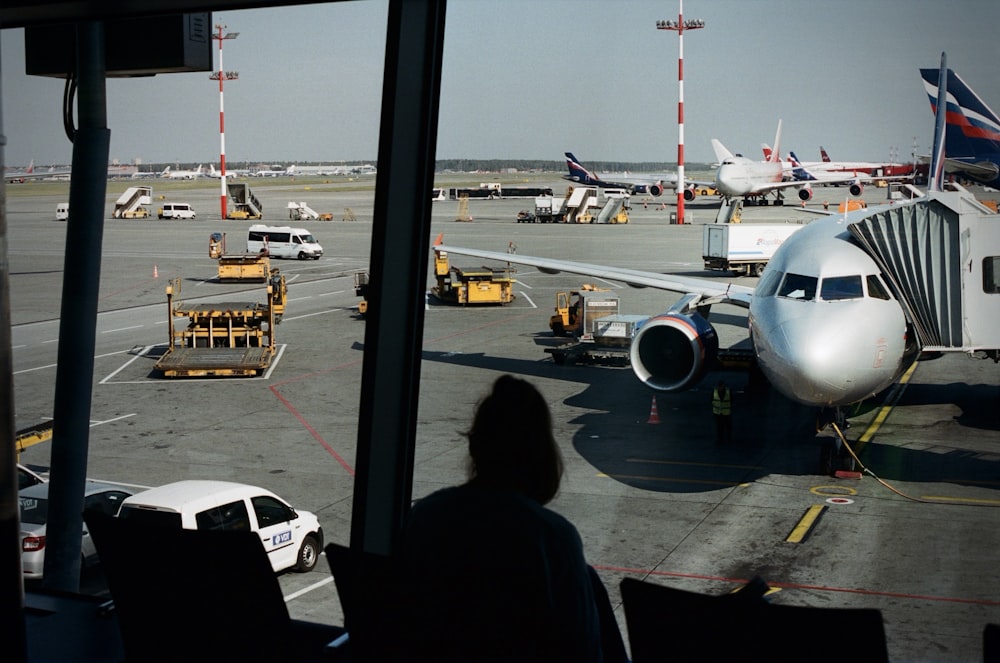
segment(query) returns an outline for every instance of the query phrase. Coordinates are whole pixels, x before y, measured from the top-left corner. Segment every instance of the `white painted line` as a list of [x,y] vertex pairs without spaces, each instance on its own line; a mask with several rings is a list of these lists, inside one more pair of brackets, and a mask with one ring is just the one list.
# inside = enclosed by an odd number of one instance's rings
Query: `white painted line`
[[315,590],[327,585],[334,580],[332,576],[329,576],[322,580],[284,597],[286,603]]
[[137,325],[123,328],[112,329],[103,331],[102,330],[101,334],[105,334],[112,333],[137,329],[144,327],[144,325]]

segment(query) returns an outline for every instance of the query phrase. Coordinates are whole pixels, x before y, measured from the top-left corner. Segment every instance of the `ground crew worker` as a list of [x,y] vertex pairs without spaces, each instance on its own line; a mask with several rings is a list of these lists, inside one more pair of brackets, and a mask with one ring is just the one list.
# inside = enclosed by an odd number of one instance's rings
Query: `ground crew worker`
[[716,426],[716,444],[726,444],[731,442],[732,426],[732,397],[731,390],[728,388],[723,380],[719,380],[716,387],[713,391],[712,400],[712,408]]

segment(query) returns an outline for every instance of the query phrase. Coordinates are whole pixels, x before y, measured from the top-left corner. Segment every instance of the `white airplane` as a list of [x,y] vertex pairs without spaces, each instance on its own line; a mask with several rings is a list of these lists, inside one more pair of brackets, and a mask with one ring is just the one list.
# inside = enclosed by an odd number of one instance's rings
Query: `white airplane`
[[159,176],[163,178],[172,179],[185,179],[192,180],[204,176],[203,170],[203,166],[200,164],[196,170],[181,170],[173,171],[168,165]]
[[[772,194],[776,196],[775,204],[780,205],[784,202],[782,191],[789,188],[796,189],[800,200],[807,201],[812,198],[812,191],[806,182],[785,178],[791,174],[780,158],[780,149],[781,121],[779,120],[773,151],[764,146],[767,157],[764,161],[754,161],[741,155],[733,154],[719,141],[713,138],[711,142],[719,164],[715,178],[715,187],[726,200],[754,198],[762,204],[767,204],[767,195]],[[826,183],[841,183],[850,184],[855,178],[847,176],[829,179]]]
[[69,179],[71,175],[71,168],[67,167],[61,167],[57,168],[52,166],[46,169],[36,169],[32,159],[28,167],[22,171],[5,170],[3,176],[5,182],[13,184],[18,183],[23,183],[29,180],[46,179],[60,180]]
[[[656,197],[662,195],[667,188],[676,191],[678,177],[676,173],[647,173],[633,174],[625,173],[621,181],[604,180],[601,176],[585,167],[571,152],[565,152],[568,174],[562,178],[583,185],[604,188],[627,190],[630,194],[646,194]],[[697,189],[713,185],[711,181],[693,180],[685,178],[684,198],[688,201],[694,200],[697,195]]]
[[[630,351],[632,370],[642,382],[659,391],[681,391],[700,381],[718,349],[718,336],[706,317],[711,305],[726,303],[748,308],[750,336],[759,367],[774,388],[791,400],[811,407],[838,408],[872,397],[890,386],[919,357],[921,350],[958,351],[1000,361],[1000,307],[981,301],[1000,293],[1000,275],[989,276],[990,266],[1000,259],[1000,219],[966,192],[942,192],[937,178],[927,196],[825,217],[792,234],[776,251],[756,288],[691,277],[442,245],[440,235],[434,249],[495,261],[531,265],[546,273],[567,272],[682,293],[683,297],[664,314],[648,318],[635,336]],[[946,283],[946,295],[961,298],[959,345],[929,341],[922,316],[931,297],[907,290],[896,268],[887,269],[884,256],[863,246],[864,228],[881,223],[889,225],[911,218],[925,218],[947,207],[950,215],[960,215],[975,204],[978,222],[966,229],[960,266],[962,284]],[[778,181],[780,170],[761,171]],[[923,267],[919,251],[914,251],[916,267]],[[981,293],[972,284],[982,282]],[[943,216],[942,227],[951,222]]]

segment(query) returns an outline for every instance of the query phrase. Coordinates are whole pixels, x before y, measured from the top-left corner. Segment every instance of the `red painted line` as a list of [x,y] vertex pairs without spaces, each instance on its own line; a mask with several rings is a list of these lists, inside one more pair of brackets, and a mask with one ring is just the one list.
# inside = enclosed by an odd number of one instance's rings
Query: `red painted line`
[[[319,433],[291,403],[291,402],[280,393],[279,387],[313,377],[352,366],[362,362],[363,358],[323,370],[307,373],[272,384],[269,388],[274,395],[320,444],[344,469],[352,477],[356,476],[356,471]],[[425,345],[491,327],[534,314],[533,312],[482,325],[425,341]]]
[[[970,599],[954,597],[925,595],[899,592],[894,592],[793,583],[785,583],[765,580],[769,586],[784,589],[799,589],[840,593],[844,593],[928,601],[957,603],[989,606],[993,607],[1000,606],[1000,601],[983,599]],[[600,565],[594,564],[595,569],[647,576],[672,577],[690,579],[708,580],[743,585],[750,579],[738,578],[730,578],[718,576],[638,569]]]

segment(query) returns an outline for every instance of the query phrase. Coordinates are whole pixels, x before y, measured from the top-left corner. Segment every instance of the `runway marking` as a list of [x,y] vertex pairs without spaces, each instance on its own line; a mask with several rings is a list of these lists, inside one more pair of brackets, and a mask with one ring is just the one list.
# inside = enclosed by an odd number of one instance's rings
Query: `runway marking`
[[1000,500],[996,499],[976,498],[971,498],[944,496],[922,496],[921,499],[930,501],[954,503],[959,504],[974,504],[983,505],[1000,506]]
[[290,321],[302,319],[344,310],[350,310],[350,307],[338,307],[329,310],[295,316],[284,316],[281,321]]
[[897,388],[890,395],[887,403],[880,408],[876,416],[859,438],[855,444],[855,450],[859,455],[864,446],[872,439],[891,413],[916,369],[919,362],[914,362],[906,372],[902,376],[897,384]]
[[308,593],[327,585],[335,579],[331,576],[288,595],[284,597],[284,601],[287,603]]
[[726,464],[708,463],[689,461],[659,460],[655,459],[632,458],[627,458],[626,462],[659,464],[708,467],[715,468],[737,469],[760,470],[762,466],[750,465]]
[[521,294],[528,302],[531,306],[531,307],[536,309],[538,308],[537,306],[530,297],[526,293],[522,291]]
[[820,517],[825,511],[827,507],[823,504],[814,504],[808,508],[806,512],[797,524],[786,538],[785,541],[791,543],[800,543],[804,541],[818,522]]
[[859,493],[857,490],[848,486],[828,485],[823,486],[815,486],[809,489],[809,492],[815,495],[824,497],[855,496]]
[[[916,600],[967,604],[1000,607],[1000,600],[978,599],[971,599],[955,597],[927,595],[897,592],[794,583],[788,583],[768,580],[767,584],[771,587],[786,589],[799,589],[812,591],[842,593]],[[650,576],[705,580],[738,585],[747,584],[749,578],[733,578],[703,574],[686,573],[593,564],[594,568],[600,571],[607,571],[637,575],[644,577]]]
[[136,325],[123,328],[111,329],[100,332],[102,334],[106,334],[137,329],[141,328],[145,325]]
[[693,479],[664,477],[660,477],[644,475],[633,475],[597,473],[596,477],[607,478],[611,478],[619,480],[624,480],[628,479],[655,482],[660,482],[694,484],[703,484],[730,487],[735,487],[743,485],[748,485],[743,482],[729,482],[713,480]]

